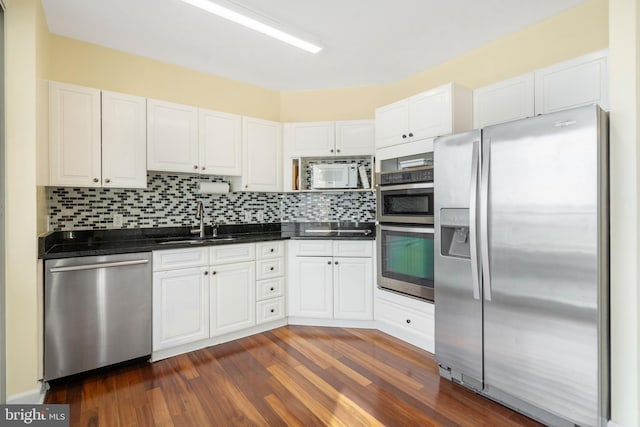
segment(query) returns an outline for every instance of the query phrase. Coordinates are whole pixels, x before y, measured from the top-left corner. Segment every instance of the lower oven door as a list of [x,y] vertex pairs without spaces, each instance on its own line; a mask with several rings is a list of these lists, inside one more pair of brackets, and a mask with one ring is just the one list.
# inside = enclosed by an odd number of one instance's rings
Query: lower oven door
[[377,277],[378,287],[406,294],[430,301],[434,301],[434,231],[433,227],[379,224],[377,231]]

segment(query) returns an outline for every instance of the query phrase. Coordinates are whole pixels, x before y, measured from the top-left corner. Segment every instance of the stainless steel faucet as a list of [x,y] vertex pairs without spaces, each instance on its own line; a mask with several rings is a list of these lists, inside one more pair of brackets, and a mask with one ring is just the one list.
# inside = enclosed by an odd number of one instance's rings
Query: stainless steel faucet
[[217,237],[219,224],[215,222],[212,225],[212,237]]
[[204,238],[205,237],[204,214],[204,210],[202,201],[199,200],[197,203],[196,215],[196,219],[200,220],[199,227],[199,228],[189,230],[191,234],[198,234],[200,238]]

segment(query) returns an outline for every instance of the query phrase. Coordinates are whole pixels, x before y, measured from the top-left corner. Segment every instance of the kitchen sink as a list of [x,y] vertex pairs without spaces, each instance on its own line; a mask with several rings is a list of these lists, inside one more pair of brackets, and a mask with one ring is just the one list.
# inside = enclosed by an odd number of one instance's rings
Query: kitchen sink
[[201,244],[209,242],[218,241],[229,241],[237,238],[233,236],[222,236],[218,237],[210,237],[199,239],[194,239],[172,240],[160,242],[161,245],[178,244]]

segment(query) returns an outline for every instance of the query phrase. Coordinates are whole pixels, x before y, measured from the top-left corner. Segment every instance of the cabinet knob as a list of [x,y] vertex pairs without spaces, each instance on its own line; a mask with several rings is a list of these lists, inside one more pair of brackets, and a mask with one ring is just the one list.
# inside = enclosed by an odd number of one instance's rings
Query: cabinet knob
[[204,273],[205,276],[209,274],[208,270],[207,272],[206,270]]
[[328,261],[327,264],[330,265],[331,265],[331,261]]
[[270,266],[270,271],[273,271],[274,269],[273,265],[271,268]]
[[334,151],[334,149],[330,149],[330,152],[333,153]]
[[270,291],[274,291],[274,287],[272,287],[271,286]]
[[212,273],[212,275],[216,275],[216,271],[212,271],[211,275]]
[[272,254],[274,252],[274,248],[271,248],[270,251]]
[[405,135],[404,133],[402,136],[403,139],[406,139],[407,137],[406,133]]
[[194,165],[194,169],[198,169],[198,165]]
[[248,185],[245,185],[245,189],[248,188]]
[[99,179],[98,178],[94,178],[93,181],[94,183],[98,183],[99,181]]
[[110,183],[111,182],[110,179],[106,178],[108,179],[105,179],[106,184],[107,183]]
[[270,309],[270,312],[273,313],[274,313],[275,310],[274,309]]
[[203,165],[202,170],[205,170],[207,168],[204,166]]
[[337,149],[336,152],[339,153],[340,153],[340,149]]
[[413,133],[409,133],[409,137],[413,137],[414,136]]
[[412,323],[411,322],[411,319],[407,319],[406,322],[408,324]]

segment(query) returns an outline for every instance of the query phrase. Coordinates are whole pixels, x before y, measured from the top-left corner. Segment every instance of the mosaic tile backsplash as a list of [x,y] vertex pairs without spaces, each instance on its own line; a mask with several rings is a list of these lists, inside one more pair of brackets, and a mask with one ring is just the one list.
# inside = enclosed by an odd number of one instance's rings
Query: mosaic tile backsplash
[[[179,226],[188,226],[197,224],[195,217],[197,201],[203,201],[206,223],[237,224],[245,223],[301,221],[337,221],[346,220],[373,221],[375,217],[375,195],[371,192],[319,193],[265,193],[241,192],[222,195],[196,193],[198,182],[217,182],[224,181],[223,177],[204,176],[184,174],[149,173],[147,189],[121,189],[54,187],[48,188],[50,223],[53,231],[113,228],[113,215],[118,214],[123,215],[123,228]],[[252,213],[250,222],[245,220],[245,214],[248,210]],[[257,211],[263,211],[263,220],[258,222]]]

